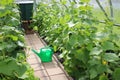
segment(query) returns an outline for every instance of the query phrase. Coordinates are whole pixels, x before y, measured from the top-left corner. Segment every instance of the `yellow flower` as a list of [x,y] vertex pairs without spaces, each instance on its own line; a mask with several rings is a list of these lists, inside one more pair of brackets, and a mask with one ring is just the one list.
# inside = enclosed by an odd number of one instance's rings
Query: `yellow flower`
[[102,62],[103,66],[104,65],[108,64],[108,62],[104,60]]

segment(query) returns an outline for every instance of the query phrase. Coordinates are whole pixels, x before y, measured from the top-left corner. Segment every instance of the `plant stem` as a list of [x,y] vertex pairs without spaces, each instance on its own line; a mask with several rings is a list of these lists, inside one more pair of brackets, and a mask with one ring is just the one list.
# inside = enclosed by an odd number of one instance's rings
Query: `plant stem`
[[[62,4],[67,10],[68,8],[65,4]],[[59,1],[62,3],[62,0]]]
[[70,2],[71,4],[71,0],[67,0]]
[[77,3],[76,0],[72,0],[76,3]]

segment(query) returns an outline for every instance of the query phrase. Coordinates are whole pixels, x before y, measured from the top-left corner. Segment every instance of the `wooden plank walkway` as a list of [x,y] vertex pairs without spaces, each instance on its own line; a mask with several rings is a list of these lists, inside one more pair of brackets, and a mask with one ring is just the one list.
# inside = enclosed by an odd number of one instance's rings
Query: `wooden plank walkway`
[[68,76],[59,62],[55,56],[53,56],[52,62],[46,63],[42,63],[38,57],[31,51],[31,48],[33,48],[37,50],[38,52],[39,50],[39,49],[45,46],[44,42],[39,38],[41,37],[39,37],[35,34],[29,34],[25,35],[25,37],[26,45],[29,46],[29,49],[26,50],[26,53],[28,57],[27,56],[27,61],[31,66],[34,70],[34,72],[35,76],[40,78],[40,80],[72,80],[71,77]]

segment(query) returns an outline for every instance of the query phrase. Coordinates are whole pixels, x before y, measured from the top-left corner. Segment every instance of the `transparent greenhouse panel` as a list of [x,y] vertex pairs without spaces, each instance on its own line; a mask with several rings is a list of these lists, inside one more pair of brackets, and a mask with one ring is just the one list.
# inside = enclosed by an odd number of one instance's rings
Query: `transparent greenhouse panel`
[[[120,10],[120,6],[119,3],[120,5],[120,0],[111,0],[112,3],[113,13],[112,12],[113,16],[112,18],[111,15],[110,5],[108,1],[109,0],[99,0],[99,1],[106,12],[108,16],[114,20],[116,24],[117,23],[120,24],[120,20],[119,16]],[[99,20],[103,20],[106,19],[103,12],[102,12],[97,3],[96,0],[91,0],[90,4],[93,5],[94,8],[93,13],[94,14],[96,14],[93,16],[98,17]]]
[[[119,3],[120,5],[120,0],[111,0],[114,8],[119,8],[120,10],[120,6]],[[108,6],[108,0],[98,0],[101,1],[99,2],[103,4],[101,5],[105,7]],[[96,0],[91,0],[91,4],[95,6],[94,7],[98,8],[99,7],[96,2]]]

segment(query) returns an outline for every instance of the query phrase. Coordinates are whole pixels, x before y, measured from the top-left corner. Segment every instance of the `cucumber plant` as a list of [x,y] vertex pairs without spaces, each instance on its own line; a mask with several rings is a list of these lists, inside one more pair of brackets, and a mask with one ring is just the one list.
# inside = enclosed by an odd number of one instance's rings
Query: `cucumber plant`
[[37,78],[33,75],[33,71],[30,67],[26,61],[26,58],[24,50],[25,46],[24,41],[24,34],[22,30],[21,31],[19,24],[20,26],[20,18],[18,8],[16,4],[15,4],[13,0],[4,0],[0,1],[0,80],[38,80],[38,78]]
[[68,73],[71,76],[76,80],[119,80],[120,77],[118,76],[120,73],[119,68],[120,70],[120,29],[119,27],[115,27],[113,21],[109,20],[106,20],[106,24],[102,24],[98,22],[98,20],[94,17],[93,16],[92,12],[93,7],[89,4],[90,0],[79,0],[81,1],[77,2],[74,0],[60,0],[58,1],[52,0],[48,3],[42,2],[41,1],[37,7],[37,11],[35,16],[34,14],[34,21],[33,25],[38,28],[38,31],[43,38],[49,43],[49,45],[53,46],[55,51],[59,51],[61,52],[60,57],[64,59],[64,60],[63,64],[65,69]]

